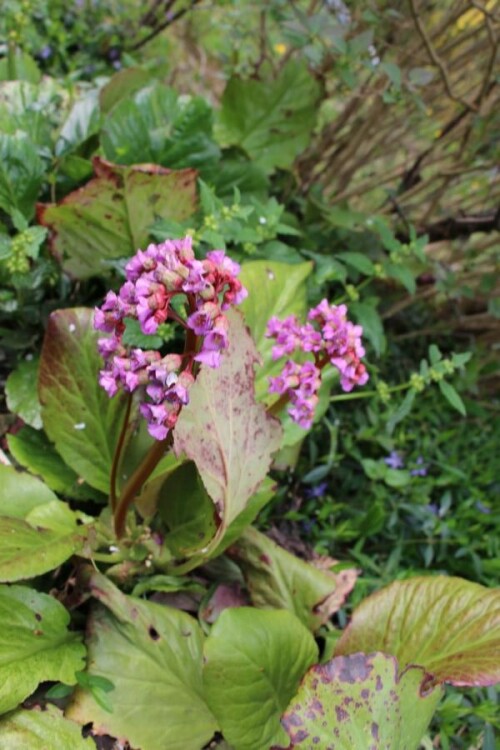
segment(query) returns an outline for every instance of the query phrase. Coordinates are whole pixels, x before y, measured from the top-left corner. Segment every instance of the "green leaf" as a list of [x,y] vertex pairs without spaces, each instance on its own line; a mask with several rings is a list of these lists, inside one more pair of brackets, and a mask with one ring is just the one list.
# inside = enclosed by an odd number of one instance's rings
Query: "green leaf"
[[29,710],[18,710],[7,715],[0,719],[0,746],[9,750],[52,750],[95,750],[95,745],[92,738],[83,739],[81,726],[65,718],[61,710],[49,704],[42,710],[37,709]]
[[78,634],[67,630],[70,618],[66,609],[57,601],[51,597],[24,586],[0,586],[0,619],[2,626],[0,633],[0,714],[11,710],[32,693],[41,681],[61,681],[71,685],[75,683],[75,673],[84,666],[85,649]]
[[127,167],[115,165],[96,157],[93,161],[95,178],[86,185],[65,197],[59,204],[47,204],[39,206],[38,221],[49,228],[52,250],[61,258],[64,270],[80,280],[98,274],[109,275],[115,260],[130,256],[148,243],[149,227],[158,219],[162,218],[182,221],[194,214],[196,199],[196,172],[192,170],[172,171],[152,164]]
[[103,364],[96,349],[97,332],[93,330],[93,311],[85,308],[75,308],[56,311],[50,317],[40,359],[39,389],[43,422],[46,433],[68,465],[81,477],[93,487],[107,493],[109,489],[109,477],[115,445],[124,416],[124,401],[118,397],[110,399],[98,383],[98,374]]
[[334,658],[327,663],[313,666],[306,675],[297,694],[293,697],[287,710],[283,716],[282,723],[289,735],[292,748],[335,748],[352,750],[416,750],[442,695],[441,689],[424,692],[426,675],[421,668],[411,667],[400,673],[395,659],[381,653],[367,655],[359,653],[352,656]]
[[13,518],[25,519],[32,510],[42,504],[58,501],[56,495],[40,480],[26,473],[16,471],[13,467],[0,464],[0,516],[7,516]]
[[101,135],[101,141],[106,158],[121,164],[154,163],[170,168],[194,167],[202,170],[215,164],[220,155],[219,148],[212,139],[212,109],[206,101],[199,97],[180,96],[172,89],[158,83],[138,91],[131,97],[123,98],[109,113],[104,123]]
[[406,393],[405,397],[399,406],[392,414],[387,423],[387,430],[390,435],[396,426],[398,424],[406,418],[411,411],[416,395],[416,390],[411,389]]
[[451,406],[459,412],[462,416],[466,416],[466,409],[464,404],[460,396],[456,390],[451,384],[444,380],[440,380],[438,383],[439,388],[442,394],[447,400]]
[[415,274],[407,265],[396,263],[383,263],[384,269],[387,275],[397,280],[406,288],[409,293],[413,295],[416,290],[416,285]]
[[254,606],[260,608],[286,609],[293,613],[308,629],[315,631],[324,623],[342,606],[347,592],[336,593],[337,583],[335,574],[320,569],[294,556],[254,528],[248,528],[231,550],[231,555],[241,568]]
[[88,627],[88,673],[92,676],[106,677],[114,684],[114,690],[107,694],[113,712],[111,714],[99,706],[89,692],[77,689],[67,715],[83,724],[93,722],[95,732],[125,738],[131,746],[147,750],[198,750],[207,743],[218,728],[217,722],[206,704],[202,682],[202,658],[203,634],[196,621],[181,611],[122,594],[106,577],[94,571],[90,581],[91,592],[101,603],[92,610]]
[[172,553],[179,559],[190,555],[207,545],[216,533],[216,526],[213,516],[213,504],[205,489],[195,465],[194,461],[186,461],[176,468],[166,477],[159,494],[158,505],[159,513],[167,528],[165,543]]
[[42,428],[41,409],[38,397],[37,388],[37,383],[39,364],[39,358],[32,358],[34,359],[22,361],[12,373],[8,377],[5,388],[7,404],[10,411],[17,415],[27,424],[38,430]]
[[146,85],[151,79],[151,73],[139,67],[134,67],[121,70],[112,76],[108,82],[100,91],[99,98],[101,111],[106,114],[119,102],[130,97],[139,89]]
[[316,121],[317,105],[320,95],[320,87],[309,73],[306,64],[290,60],[274,80],[241,79],[234,75],[228,82],[222,98],[222,107],[219,113],[216,133],[223,146],[238,145],[260,166],[270,173],[277,167],[287,169],[308,144]]
[[271,352],[274,344],[273,340],[265,337],[266,327],[270,318],[275,316],[281,319],[295,313],[300,319],[305,316],[307,304],[306,287],[306,280],[312,272],[312,263],[305,263],[292,265],[258,260],[243,264],[240,276],[242,283],[250,293],[240,306],[264,364],[258,368],[256,379],[256,394],[259,399],[267,396],[267,402],[272,401],[275,397],[268,394],[268,377],[277,374],[282,368],[283,362],[276,362],[272,360]]
[[397,64],[390,62],[382,62],[380,66],[396,89],[401,89],[402,77],[401,70]]
[[372,276],[375,271],[374,265],[370,258],[362,253],[349,251],[345,252],[337,253],[335,257],[365,275]]
[[377,356],[380,357],[386,350],[387,343],[384,331],[383,323],[377,308],[378,303],[378,299],[361,302],[354,302],[349,304],[349,311],[363,328],[363,336],[369,340],[373,347]]
[[164,342],[162,337],[158,335],[149,335],[143,333],[139,321],[131,318],[125,318],[125,330],[122,339],[123,344],[126,346],[137,347],[145,349],[160,349]]
[[[14,52],[14,73],[15,83],[20,81],[37,84],[40,81],[41,73],[34,59],[26,52],[18,48]],[[7,81],[12,80],[10,75],[9,62],[6,55],[0,61],[0,81]]]
[[255,346],[239,312],[233,311],[228,314],[229,322],[229,346],[218,369],[203,367],[190,392],[190,403],[182,410],[174,435],[174,444],[177,455],[183,454],[195,462],[206,490],[215,505],[218,529],[211,543],[214,548],[223,537],[226,529],[244,510],[268,472],[273,452],[278,449],[281,441],[281,428],[277,420],[268,415],[263,405],[255,403],[254,390],[254,365],[258,358]]
[[402,670],[408,665],[419,665],[431,674],[435,683],[448,683],[460,686],[488,686],[500,681],[500,662],[497,657],[500,647],[500,590],[490,589],[459,578],[437,576],[415,578],[396,582],[367,598],[354,612],[351,622],[337,645],[336,653],[344,655],[362,651],[367,653],[376,650],[395,656]]
[[[69,518],[61,519],[62,510],[60,506],[67,507],[57,500],[57,505],[47,506],[40,520],[36,515],[31,520],[23,521],[18,518],[8,518],[0,517],[0,581],[20,581],[40,575],[56,568],[75,553],[81,550],[86,538],[75,526],[69,527]],[[66,526],[61,526],[61,522],[67,522]],[[68,514],[73,513],[67,508]]]
[[269,611],[243,607],[223,610],[216,622],[206,642],[204,651],[205,661],[203,675],[208,703],[220,723],[225,739],[238,750],[267,750],[276,743],[284,741],[286,736],[279,722],[281,714],[294,694],[303,675],[318,657],[317,647],[312,636],[294,615],[286,611]]
[[0,466],[0,581],[13,581],[30,578],[48,571],[58,566],[73,554],[81,549],[86,539],[86,530],[77,526],[77,515],[64,503],[58,500],[54,494],[39,480],[29,475],[16,472],[13,467]]
[[9,213],[16,209],[29,219],[33,216],[35,203],[41,186],[44,174],[44,164],[38,155],[36,147],[26,134],[20,132],[13,135],[2,135],[0,142],[0,208]]
[[98,91],[94,89],[74,104],[59,133],[58,139],[55,145],[55,153],[57,157],[64,157],[99,131],[100,117]]
[[14,435],[8,435],[7,439],[9,450],[20,465],[27,469],[32,473],[41,477],[50,489],[69,497],[81,500],[91,499],[102,502],[104,496],[98,491],[92,488],[82,480],[78,476],[63,460],[47,437],[44,431],[34,429],[30,427],[24,427]]

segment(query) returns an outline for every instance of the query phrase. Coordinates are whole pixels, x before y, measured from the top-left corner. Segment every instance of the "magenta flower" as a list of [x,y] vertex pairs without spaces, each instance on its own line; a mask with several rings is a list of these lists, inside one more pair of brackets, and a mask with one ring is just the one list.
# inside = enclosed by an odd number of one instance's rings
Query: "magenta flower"
[[[219,367],[221,354],[228,346],[228,323],[223,311],[245,298],[247,293],[236,276],[241,268],[220,250],[211,251],[203,261],[195,259],[190,236],[179,240],[168,240],[158,245],[150,244],[145,251],[139,250],[125,267],[126,279],[118,294],[108,291],[103,305],[95,310],[94,327],[113,336],[99,339],[97,348],[106,363],[98,381],[111,397],[121,390],[140,393],[140,413],[146,418],[150,435],[162,441],[174,426],[182,408],[189,400],[189,390],[195,378],[197,363],[213,367]],[[181,323],[191,338],[192,350],[179,354],[162,355],[156,350],[129,349],[122,344],[126,318],[138,320],[145,335],[156,333],[160,324],[170,319]],[[171,306],[172,298],[179,294],[184,296],[188,313],[184,321]]]
[[308,313],[308,322],[302,326],[294,314],[282,321],[274,317],[269,321],[266,336],[275,339],[276,343],[272,350],[273,360],[303,352],[313,355],[315,361],[308,361],[300,365],[289,359],[284,365],[281,375],[270,379],[269,390],[287,398],[291,404],[288,410],[293,419],[306,429],[311,426],[318,401],[318,393],[321,382],[321,370],[328,363],[336,367],[340,374],[340,383],[343,390],[349,392],[354,386],[366,384],[369,377],[365,365],[360,361],[365,352],[361,342],[362,327],[354,324],[347,320],[347,307],[331,305],[324,299]]

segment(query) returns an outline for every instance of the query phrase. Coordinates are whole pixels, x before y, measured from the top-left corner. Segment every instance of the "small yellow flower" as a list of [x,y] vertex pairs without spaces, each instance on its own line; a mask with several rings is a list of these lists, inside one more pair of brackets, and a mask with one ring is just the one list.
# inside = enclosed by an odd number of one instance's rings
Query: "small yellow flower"
[[277,43],[274,45],[274,49],[279,55],[283,55],[286,53],[287,49],[287,45],[283,43]]

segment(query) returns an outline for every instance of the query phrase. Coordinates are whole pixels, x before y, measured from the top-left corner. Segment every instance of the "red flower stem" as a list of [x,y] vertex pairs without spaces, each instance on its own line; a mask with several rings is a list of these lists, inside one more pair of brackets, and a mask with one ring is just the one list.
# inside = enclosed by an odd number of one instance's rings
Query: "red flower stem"
[[130,394],[127,398],[126,409],[121,429],[117,443],[115,447],[110,475],[110,506],[113,513],[116,507],[116,479],[121,456],[124,444],[130,416],[132,400],[132,395]]
[[119,539],[124,536],[126,528],[126,518],[129,507],[133,502],[138,492],[173,442],[173,432],[171,431],[163,441],[155,441],[143,460],[134,472],[127,482],[123,490],[114,514],[114,524],[116,537]]

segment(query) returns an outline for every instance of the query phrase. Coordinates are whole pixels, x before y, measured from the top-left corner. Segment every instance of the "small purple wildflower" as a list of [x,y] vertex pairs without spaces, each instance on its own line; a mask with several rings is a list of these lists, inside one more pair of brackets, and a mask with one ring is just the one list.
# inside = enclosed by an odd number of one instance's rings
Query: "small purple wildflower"
[[325,481],[320,483],[314,487],[305,490],[304,495],[309,499],[316,499],[320,498],[324,496],[328,488],[328,482]]
[[419,456],[416,461],[417,466],[409,472],[411,476],[419,476],[423,477],[427,475],[428,471],[427,466],[424,465],[424,458],[421,456]]
[[480,501],[477,501],[475,504],[476,509],[481,513],[490,515],[492,511],[490,507],[487,506]]
[[[220,250],[209,252],[204,262],[195,259],[190,236],[180,240],[168,240],[158,245],[150,244],[145,251],[139,250],[125,267],[126,279],[118,294],[109,291],[101,307],[95,310],[94,325],[96,329],[113,335],[98,340],[98,349],[105,362],[99,381],[110,397],[122,389],[131,393],[140,390],[141,398],[140,412],[147,419],[150,435],[162,441],[175,424],[181,409],[189,400],[189,390],[194,380],[195,361],[214,368],[219,366],[221,353],[228,348],[228,321],[223,311],[243,300],[248,294],[236,276],[241,268]],[[143,334],[155,334],[159,326],[169,318],[182,323],[192,339],[193,349],[182,355],[170,354],[163,357],[158,351],[126,348],[122,341],[126,318],[138,320]],[[172,297],[180,294],[185,295],[188,309],[187,319],[183,320],[171,307]]]
[[388,466],[393,469],[400,469],[404,468],[404,462],[401,455],[396,451],[391,451],[388,457],[384,458],[384,463]]

